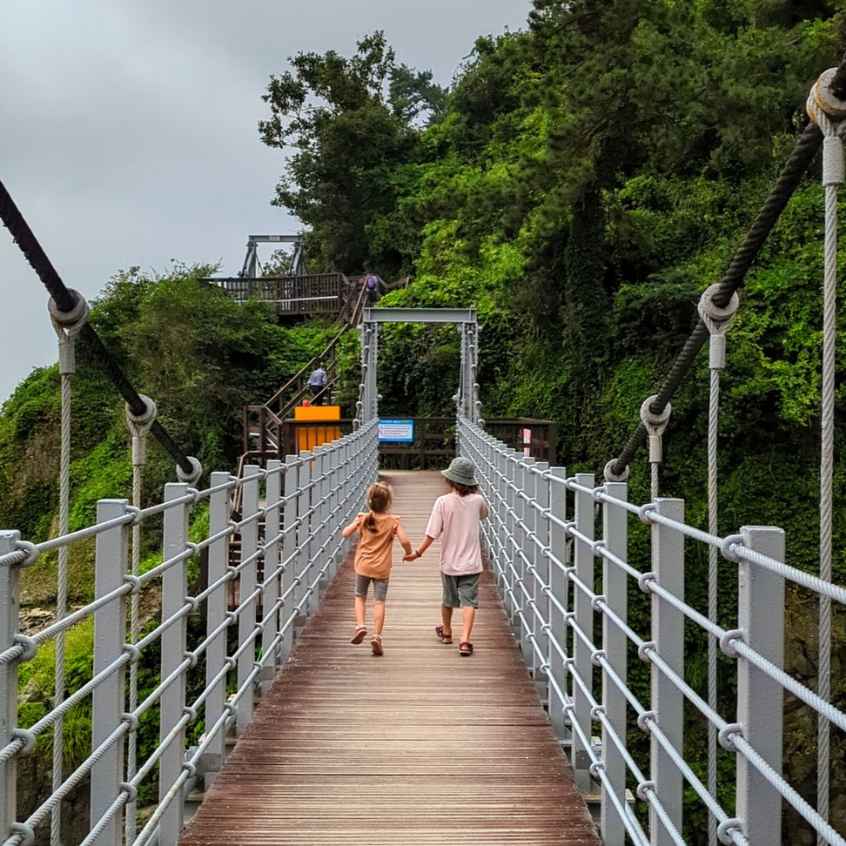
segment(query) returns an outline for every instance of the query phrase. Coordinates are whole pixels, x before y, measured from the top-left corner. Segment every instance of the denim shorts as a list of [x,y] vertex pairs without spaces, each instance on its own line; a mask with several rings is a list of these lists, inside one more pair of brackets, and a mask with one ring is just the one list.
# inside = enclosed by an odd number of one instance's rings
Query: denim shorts
[[467,607],[478,608],[478,588],[481,573],[458,575],[449,575],[441,572],[443,592],[442,605],[449,608]]
[[366,598],[368,593],[368,589],[371,581],[373,585],[373,597],[375,601],[385,602],[389,583],[387,579],[378,579],[358,574],[356,574],[355,585],[355,595],[359,597]]

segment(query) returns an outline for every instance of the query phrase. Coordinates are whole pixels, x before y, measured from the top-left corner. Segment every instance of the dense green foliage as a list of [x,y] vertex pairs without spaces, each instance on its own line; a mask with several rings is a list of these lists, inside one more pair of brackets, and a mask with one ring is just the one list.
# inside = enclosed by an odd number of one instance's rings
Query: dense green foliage
[[[391,305],[475,305],[483,322],[480,379],[485,415],[549,416],[562,423],[560,453],[570,468],[600,472],[637,423],[638,411],[694,325],[698,294],[719,277],[777,173],[803,121],[803,102],[816,75],[836,61],[846,42],[846,2],[820,0],[534,0],[526,31],[479,40],[445,100],[427,124],[402,127],[403,143],[393,147],[365,134],[367,148],[380,161],[378,172],[355,170],[378,193],[379,203],[363,203],[349,193],[330,211],[314,207],[312,251],[332,262],[346,257],[322,231],[347,200],[355,204],[362,259],[384,273],[410,274],[412,285],[388,296]],[[816,570],[822,193],[816,164],[790,205],[747,281],[740,315],[731,331],[721,419],[721,532],[751,522],[785,526],[791,562]],[[382,405],[392,413],[449,414],[458,345],[450,332],[391,326],[380,342]],[[706,355],[677,397],[667,438],[662,491],[686,498],[688,519],[705,525]],[[319,126],[299,126],[301,149],[311,151],[307,174],[328,173],[369,151],[332,148],[323,139],[338,138],[350,118],[344,107],[321,111]],[[815,685],[814,605],[791,592],[788,664],[806,682]],[[813,721],[790,704],[786,755],[790,774],[813,801],[814,761],[806,752]],[[688,678],[704,686],[703,638],[691,628],[687,638]],[[687,593],[705,608],[704,554],[692,551]],[[841,508],[835,518],[838,577],[846,578],[846,522]],[[721,599],[722,622],[732,622],[734,571],[727,565]],[[390,104],[377,92],[365,118],[379,128],[391,115]],[[648,495],[643,454],[632,467],[631,494],[639,500]],[[701,722],[691,714],[686,747],[695,755],[704,743]],[[835,481],[837,502],[846,494],[846,467],[838,461]],[[724,706],[729,707],[733,685],[728,662],[723,672]],[[294,113],[277,97],[273,119],[283,122]],[[703,816],[689,814],[691,838],[704,831]],[[834,650],[842,657],[846,641],[840,624]],[[645,538],[634,532],[634,552],[644,554]],[[842,443],[846,427],[839,413],[836,438]],[[305,193],[322,183],[298,181]]]

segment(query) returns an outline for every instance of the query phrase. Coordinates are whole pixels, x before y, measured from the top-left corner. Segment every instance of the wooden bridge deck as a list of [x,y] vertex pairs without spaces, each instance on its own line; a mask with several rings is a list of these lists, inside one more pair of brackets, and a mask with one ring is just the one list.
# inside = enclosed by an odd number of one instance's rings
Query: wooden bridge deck
[[[290,663],[261,702],[255,721],[242,736],[184,834],[182,846],[274,846],[326,844],[352,846],[416,846],[420,844],[559,844],[599,846],[594,828],[516,648],[489,574],[484,574],[473,657],[460,658],[455,644],[445,647],[433,636],[441,602],[436,544],[421,561],[403,565],[398,545],[388,599],[383,658],[372,657],[368,639],[358,647],[348,643],[352,632],[352,567],[347,561],[325,597],[323,608],[305,627]],[[444,490],[439,473],[386,473],[395,488],[395,512],[401,515],[414,543],[420,541],[433,499]]]

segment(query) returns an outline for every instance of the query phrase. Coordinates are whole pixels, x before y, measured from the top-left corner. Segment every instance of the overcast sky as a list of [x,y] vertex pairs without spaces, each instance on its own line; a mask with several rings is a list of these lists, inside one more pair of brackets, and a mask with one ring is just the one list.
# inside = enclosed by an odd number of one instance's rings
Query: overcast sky
[[[477,36],[523,28],[530,0],[261,0],[2,0],[0,11],[0,175],[67,285],[92,298],[116,270],[134,265],[165,271],[172,258],[187,262],[222,262],[223,271],[234,274],[241,266],[247,234],[295,231],[297,222],[269,204],[282,165],[281,154],[260,144],[255,126],[266,110],[260,98],[269,75],[285,68],[287,58],[301,50],[352,52],[356,39],[373,29],[384,29],[400,60],[417,68],[431,68],[440,82],[448,83]],[[55,339],[46,312],[46,293],[4,229],[0,228],[0,402],[32,368],[55,360]]]

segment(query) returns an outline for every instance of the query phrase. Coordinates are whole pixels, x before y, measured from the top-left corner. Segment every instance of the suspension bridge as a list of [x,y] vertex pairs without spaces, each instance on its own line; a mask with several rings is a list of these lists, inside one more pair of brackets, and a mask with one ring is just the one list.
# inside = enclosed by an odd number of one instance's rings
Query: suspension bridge
[[[840,124],[846,110],[843,68],[825,72],[809,96],[809,123],[722,281],[706,289],[699,304],[700,320],[659,391],[643,402],[638,429],[598,475],[551,464],[503,442],[486,428],[477,380],[480,330],[473,309],[355,308],[350,325],[360,336],[361,378],[353,428],[330,443],[284,455],[263,429],[245,429],[245,457],[238,471],[206,471],[157,422],[155,403],[134,389],[88,322],[84,298],[65,286],[4,187],[0,186],[1,217],[51,295],[51,315],[57,332],[63,400],[59,532],[47,541],[32,542],[13,529],[0,531],[0,840],[6,846],[64,842],[67,798],[85,792],[88,810],[77,842],[102,846],[246,844],[477,844],[678,844],[702,842],[755,846],[797,842],[783,820],[799,817],[820,842],[845,846],[843,822],[830,815],[831,733],[846,731],[846,714],[831,692],[831,630],[835,613],[846,601],[846,588],[833,582],[831,541],[838,189],[845,179]],[[785,561],[785,533],[775,526],[747,525],[719,534],[717,466],[720,373],[726,365],[726,339],[746,271],[821,146],[826,195],[819,574],[808,573]],[[462,338],[455,416],[456,452],[473,460],[492,513],[482,529],[486,563],[476,655],[464,662],[431,634],[438,601],[435,563],[395,564],[384,656],[377,661],[349,642],[350,547],[339,531],[362,506],[366,489],[379,473],[378,353],[381,327],[395,321],[452,325]],[[68,465],[75,338],[84,333],[125,400],[132,441],[133,497],[102,499],[92,525],[68,532]],[[661,493],[662,438],[671,420],[670,400],[705,342],[709,342],[708,526],[687,522],[684,500]],[[815,690],[784,670],[785,586],[809,596],[820,608],[819,671]],[[817,721],[818,793],[812,801],[784,776],[784,703],[789,696]],[[25,633],[19,627],[20,574],[43,554],[59,550],[57,610],[50,625]],[[18,720],[18,669],[49,647],[55,649],[55,695],[52,710],[31,725]],[[397,509],[417,536],[440,485],[436,473],[392,473]],[[18,765],[45,737],[53,743],[52,789],[32,807],[19,808]],[[91,677],[69,695],[65,690],[63,638],[86,620],[94,620],[94,653]],[[95,539],[95,597],[83,607],[67,608],[67,553],[71,546]],[[142,507],[140,480],[149,436],[175,457],[177,480],[166,485],[160,502]],[[81,702],[91,705],[90,753],[69,772],[63,759],[63,720]],[[709,593],[705,610],[686,597],[686,557],[706,549]],[[652,490],[647,502],[629,501],[627,470],[646,440]],[[692,635],[708,641],[707,689],[685,677],[685,646]],[[692,717],[707,725],[707,769],[686,758],[684,736]],[[155,625],[140,630],[138,595],[150,584],[160,585],[161,609]],[[718,560],[734,567],[731,613],[718,615]],[[162,560],[151,569],[139,570],[141,533],[160,533]],[[155,685],[139,702],[139,664],[152,653],[160,655]],[[717,653],[732,661],[731,702],[717,699]],[[200,556],[208,563],[204,587],[191,595],[187,567]],[[693,803],[707,812],[708,833],[690,832],[684,815]],[[139,749],[139,727],[152,715],[159,732],[153,749]],[[141,814],[138,792],[153,781],[158,802]],[[632,656],[648,669],[649,685],[630,683]],[[191,514],[207,505],[209,526],[198,540]],[[629,614],[634,596],[649,599],[645,622]],[[734,760],[728,777],[717,771],[718,751]],[[645,535],[645,546],[631,543],[636,528]],[[260,463],[250,450],[260,440]]]

